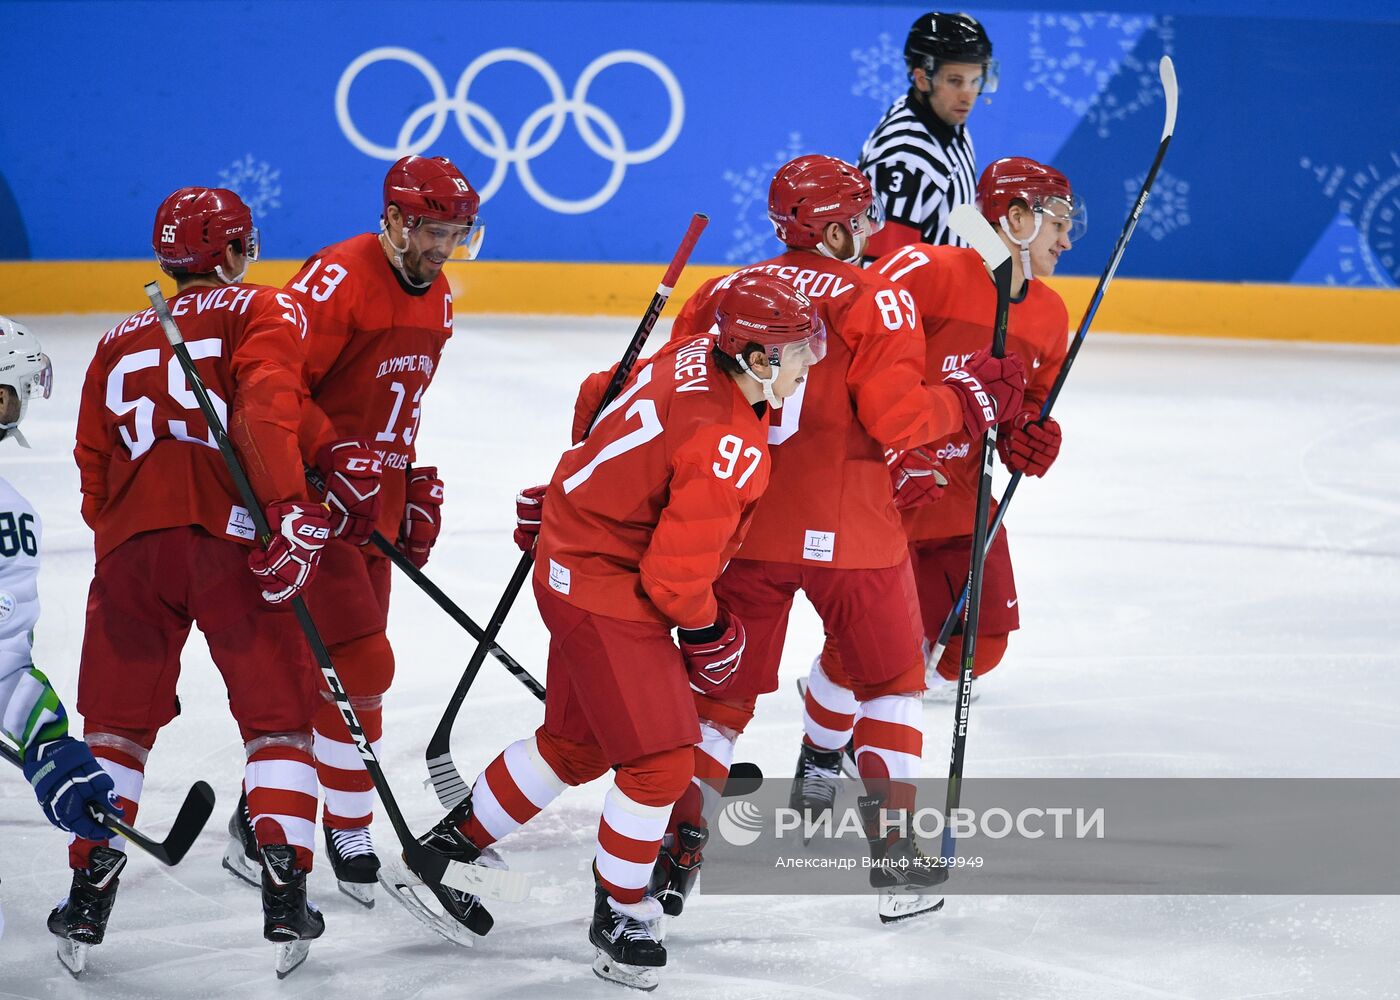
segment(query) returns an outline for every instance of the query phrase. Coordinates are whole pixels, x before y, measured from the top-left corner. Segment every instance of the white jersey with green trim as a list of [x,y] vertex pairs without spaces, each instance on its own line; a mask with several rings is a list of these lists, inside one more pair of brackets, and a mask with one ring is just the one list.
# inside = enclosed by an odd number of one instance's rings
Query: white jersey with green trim
[[8,481],[0,476],[0,730],[23,747],[36,729],[35,709],[48,685],[35,684],[32,670],[32,635],[40,610],[37,585],[40,562],[41,522],[33,507]]

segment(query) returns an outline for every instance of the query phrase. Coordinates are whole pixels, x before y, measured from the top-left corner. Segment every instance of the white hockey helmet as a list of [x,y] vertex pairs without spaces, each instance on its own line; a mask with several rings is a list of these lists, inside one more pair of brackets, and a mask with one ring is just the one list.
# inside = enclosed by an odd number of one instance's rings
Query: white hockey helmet
[[9,390],[0,404],[0,440],[12,437],[23,447],[30,447],[18,427],[24,416],[30,398],[46,398],[50,395],[52,383],[52,368],[50,360],[42,351],[37,338],[26,326],[0,315],[0,386]]

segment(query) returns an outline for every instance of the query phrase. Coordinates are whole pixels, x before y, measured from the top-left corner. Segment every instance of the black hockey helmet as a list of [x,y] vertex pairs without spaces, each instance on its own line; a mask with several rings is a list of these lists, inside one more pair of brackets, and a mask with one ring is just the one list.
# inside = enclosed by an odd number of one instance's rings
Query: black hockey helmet
[[932,12],[920,16],[913,24],[905,42],[904,54],[908,68],[922,67],[931,76],[935,73],[940,62],[979,64],[984,67],[983,92],[992,92],[996,89],[997,75],[997,63],[992,57],[992,44],[983,26],[969,14]]

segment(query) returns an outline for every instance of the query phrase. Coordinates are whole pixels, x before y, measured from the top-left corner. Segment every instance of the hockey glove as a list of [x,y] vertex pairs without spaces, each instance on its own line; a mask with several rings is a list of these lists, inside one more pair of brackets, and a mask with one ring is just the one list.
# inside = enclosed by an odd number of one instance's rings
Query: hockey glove
[[544,496],[548,488],[545,484],[528,488],[519,493],[516,500],[517,516],[517,527],[514,533],[514,541],[523,553],[532,550],[540,531]]
[[325,480],[324,503],[329,510],[333,536],[355,546],[364,545],[373,533],[381,510],[380,482],[382,471],[382,462],[363,439],[345,439],[324,446],[317,455],[317,466]]
[[885,457],[890,474],[896,510],[904,510],[939,501],[948,482],[941,462],[921,447],[906,451],[886,450]]
[[971,436],[980,437],[990,426],[1001,422],[1020,410],[1026,383],[1024,365],[1014,354],[1001,359],[994,358],[988,350],[981,350],[972,355],[962,367],[946,376],[943,383],[959,392],[963,404],[965,427]]
[[120,817],[124,813],[117,807],[113,780],[98,764],[86,743],[68,735],[51,741],[34,744],[24,756],[22,771],[33,787],[44,814],[55,826],[89,840],[106,840],[113,835],[89,813],[89,807],[94,806],[105,814]]
[[314,576],[323,547],[332,535],[331,521],[323,504],[300,502],[270,504],[265,514],[274,535],[265,549],[256,549],[249,554],[248,566],[263,586],[262,597],[271,604],[279,604],[299,595]]
[[1030,476],[1043,476],[1053,463],[1059,452],[1062,436],[1060,427],[1054,419],[1048,416],[1042,420],[1036,420],[1034,411],[1022,410],[998,436],[997,449],[1003,463],[1011,472],[1020,472]]
[[430,552],[438,537],[441,526],[441,508],[443,501],[443,482],[438,478],[436,467],[411,468],[408,475],[405,506],[397,546],[415,566],[421,569],[428,560]]
[[698,629],[678,629],[679,645],[686,667],[692,689],[706,696],[721,697],[737,674],[746,643],[746,632],[738,620],[721,609],[715,625]]

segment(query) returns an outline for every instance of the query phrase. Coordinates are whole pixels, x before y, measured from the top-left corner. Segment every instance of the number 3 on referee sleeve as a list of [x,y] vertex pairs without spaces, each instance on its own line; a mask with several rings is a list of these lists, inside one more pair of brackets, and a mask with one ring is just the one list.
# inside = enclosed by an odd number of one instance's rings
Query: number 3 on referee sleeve
[[728,479],[732,477],[741,456],[749,461],[748,467],[740,476],[735,484],[736,488],[742,489],[756,470],[762,458],[762,451],[754,446],[745,447],[742,438],[732,434],[723,436],[718,445],[718,452],[723,464],[717,460],[711,468],[718,479]]

